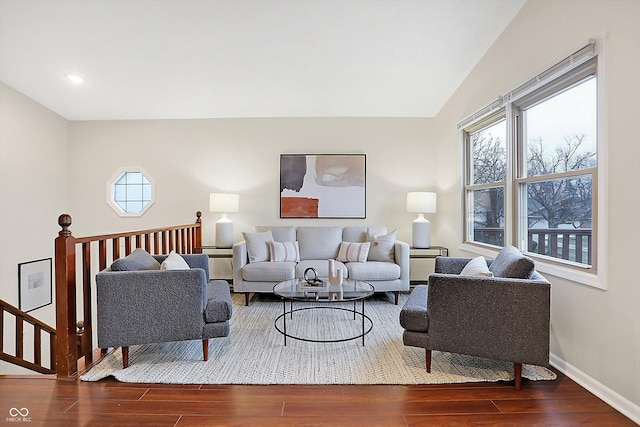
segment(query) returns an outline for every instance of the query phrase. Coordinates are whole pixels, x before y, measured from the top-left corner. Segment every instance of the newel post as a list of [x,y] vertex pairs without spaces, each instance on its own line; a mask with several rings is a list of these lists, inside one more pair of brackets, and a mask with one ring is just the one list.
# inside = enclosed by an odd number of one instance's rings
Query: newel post
[[197,210],[196,215],[197,219],[195,223],[199,225],[195,228],[194,251],[196,253],[202,253],[202,223],[201,225],[202,219],[201,221],[202,212]]
[[56,294],[56,334],[57,338],[56,349],[56,371],[58,378],[69,378],[77,376],[77,358],[78,353],[76,319],[76,279],[75,268],[76,262],[75,249],[76,243],[69,228],[72,222],[70,214],[61,214],[58,219],[58,223],[61,228],[58,236],[55,240],[55,272]]

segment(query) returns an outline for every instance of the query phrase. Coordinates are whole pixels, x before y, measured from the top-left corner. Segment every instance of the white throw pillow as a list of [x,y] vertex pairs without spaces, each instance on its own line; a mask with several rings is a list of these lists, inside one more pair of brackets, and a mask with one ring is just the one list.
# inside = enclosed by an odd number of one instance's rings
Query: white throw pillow
[[371,243],[369,242],[360,243],[348,242],[342,242],[338,253],[337,260],[343,262],[366,262],[369,252]]
[[269,247],[268,242],[273,241],[273,236],[271,231],[265,231],[267,232],[250,233],[242,232],[243,236],[246,243],[249,260],[249,262],[262,262],[270,260]]
[[190,269],[190,267],[181,255],[180,255],[174,251],[171,251],[167,258],[162,262],[161,266],[161,270],[181,270]]
[[297,241],[293,242],[283,242],[269,241],[268,243],[270,250],[270,262],[300,262],[300,257],[299,246]]
[[394,250],[397,232],[397,229],[387,234],[383,235],[374,236],[369,229],[367,239],[371,244],[368,257],[368,261],[373,261],[394,262],[395,256]]
[[459,275],[464,276],[476,276],[493,277],[493,273],[489,271],[485,259],[482,255],[474,258],[467,263]]

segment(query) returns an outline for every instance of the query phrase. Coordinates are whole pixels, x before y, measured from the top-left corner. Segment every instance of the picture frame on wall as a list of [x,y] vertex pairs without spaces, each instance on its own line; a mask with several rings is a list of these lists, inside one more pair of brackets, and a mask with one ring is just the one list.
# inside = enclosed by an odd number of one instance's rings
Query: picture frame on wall
[[362,219],[366,218],[366,154],[280,154],[280,218],[351,218]]
[[19,307],[21,311],[28,312],[43,307],[52,303],[52,257],[18,264],[19,292]]

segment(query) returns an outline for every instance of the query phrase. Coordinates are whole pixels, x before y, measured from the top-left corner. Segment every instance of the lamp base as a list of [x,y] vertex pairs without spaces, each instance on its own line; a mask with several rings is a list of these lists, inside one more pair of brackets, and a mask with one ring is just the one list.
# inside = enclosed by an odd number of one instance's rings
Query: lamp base
[[412,223],[412,247],[417,248],[425,249],[430,247],[430,222],[424,218],[423,214],[419,214],[418,218],[415,219]]
[[231,248],[233,245],[233,222],[224,216],[216,222],[216,236],[215,243],[216,247],[221,248]]

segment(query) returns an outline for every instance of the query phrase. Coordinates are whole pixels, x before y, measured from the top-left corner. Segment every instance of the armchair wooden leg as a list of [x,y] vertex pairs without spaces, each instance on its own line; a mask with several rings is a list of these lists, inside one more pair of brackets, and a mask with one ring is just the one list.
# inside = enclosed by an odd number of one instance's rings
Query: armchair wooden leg
[[427,373],[430,373],[431,371],[431,350],[427,349],[425,349],[426,368]]
[[204,339],[202,340],[203,350],[203,355],[204,361],[207,361],[208,359],[209,354],[208,339]]
[[127,346],[123,346],[122,348],[122,352],[123,368],[127,368],[129,363],[129,347]]
[[399,291],[394,291],[395,306],[396,305],[398,305],[399,299]]
[[245,302],[245,306],[249,306],[250,298],[250,292],[246,292],[245,294],[244,292]]
[[522,364],[520,363],[514,363],[514,377],[515,389],[517,390],[521,390],[521,384]]

